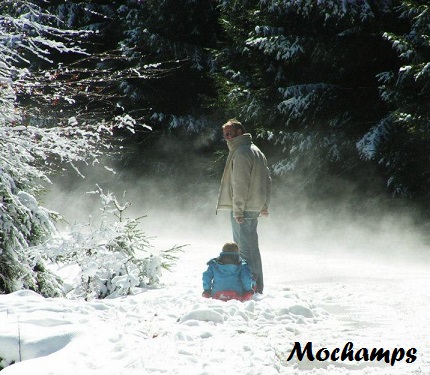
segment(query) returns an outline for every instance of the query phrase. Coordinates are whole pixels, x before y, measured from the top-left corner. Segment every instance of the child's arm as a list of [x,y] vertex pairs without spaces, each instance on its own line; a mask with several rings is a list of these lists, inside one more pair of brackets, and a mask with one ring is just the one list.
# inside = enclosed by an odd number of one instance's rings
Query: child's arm
[[205,272],[203,272],[203,288],[204,292],[208,292],[211,293],[212,287],[213,274],[213,270],[211,265],[210,264]]

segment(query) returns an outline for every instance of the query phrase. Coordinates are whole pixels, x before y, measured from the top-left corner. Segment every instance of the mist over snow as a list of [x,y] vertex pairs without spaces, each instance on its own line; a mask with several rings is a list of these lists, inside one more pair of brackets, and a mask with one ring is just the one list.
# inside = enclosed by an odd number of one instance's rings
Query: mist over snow
[[[415,267],[426,267],[430,265],[430,239],[426,233],[414,226],[412,213],[397,214],[382,207],[371,210],[372,214],[359,215],[348,212],[348,207],[338,209],[316,208],[304,200],[296,199],[295,191],[284,191],[275,185],[268,218],[260,218],[258,231],[266,280],[280,280],[287,285],[301,281],[320,279],[328,280],[377,275],[385,278],[385,269],[398,268],[398,273],[413,274]],[[46,198],[46,206],[65,215],[66,223],[60,223],[58,228],[67,229],[67,225],[88,220],[89,215],[96,217],[101,210],[98,196],[85,193],[94,189],[96,183],[108,191],[113,191],[120,200],[125,191],[124,199],[131,202],[130,208],[126,210],[126,216],[135,217],[145,216],[141,222],[142,229],[150,238],[150,243],[156,248],[164,249],[176,245],[187,245],[184,249],[185,253],[200,252],[199,247],[207,248],[209,252],[201,265],[201,272],[209,258],[217,255],[224,243],[232,239],[229,215],[228,211],[215,211],[219,180],[217,176],[198,185],[187,180],[187,174],[173,177],[148,176],[136,178],[133,173],[122,172],[119,177],[99,168],[100,173],[90,173],[85,180],[73,178],[64,185],[54,184]],[[305,261],[305,272],[293,262],[293,256],[300,256],[301,261]]]
[[[370,374],[424,375],[430,373],[430,347],[428,302],[430,296],[429,249],[424,236],[414,228],[408,217],[381,215],[380,219],[352,217],[345,211],[332,216],[326,210],[312,211],[306,202],[292,199],[294,192],[282,193],[276,190],[271,204],[270,217],[259,219],[259,234],[265,280],[265,294],[245,303],[234,301],[224,302],[202,298],[201,278],[207,261],[219,253],[223,244],[232,239],[228,212],[214,212],[219,183],[217,177],[198,186],[173,178],[136,178],[95,172],[84,180],[64,179],[64,185],[54,185],[45,200],[45,206],[64,214],[69,223],[87,220],[89,214],[96,216],[98,211],[98,196],[86,195],[96,183],[120,196],[124,190],[132,205],[127,213],[130,217],[148,215],[140,223],[155,249],[187,244],[172,272],[164,272],[159,287],[144,289],[128,297],[89,301],[44,298],[30,291],[22,291],[0,297],[0,357],[17,362],[3,369],[4,374],[166,374],[301,374],[305,375]],[[311,360],[307,358],[287,360],[297,341],[304,347],[310,341],[315,352],[323,348],[332,351],[352,342],[355,353],[362,348],[385,348],[390,363],[396,349],[399,354],[393,365],[384,360]],[[410,364],[400,350],[405,353],[412,348],[417,350],[416,359]],[[67,230],[67,225],[61,223],[60,230]]]
[[[205,176],[205,172],[200,172],[200,178],[195,177],[195,166],[190,166],[187,172],[172,173],[167,171],[155,176],[137,175],[132,172],[118,170],[115,175],[101,167],[89,169],[84,180],[72,173],[65,177],[60,177],[50,188],[43,202],[46,207],[62,214],[67,222],[58,222],[59,228],[65,228],[74,223],[87,221],[89,216],[97,217],[100,213],[100,200],[97,194],[86,194],[95,190],[97,183],[106,192],[113,192],[119,201],[130,202],[131,206],[125,211],[125,215],[131,217],[147,216],[142,219],[142,229],[151,237],[153,242],[165,242],[175,244],[188,244],[212,241],[217,251],[225,241],[231,240],[231,230],[228,211],[215,211],[220,176]],[[276,180],[274,185],[269,217],[259,219],[259,234],[263,252],[279,249],[284,249],[286,253],[295,252],[311,255],[317,253],[336,256],[359,258],[378,258],[385,262],[414,262],[419,263],[430,259],[430,237],[422,229],[415,226],[413,213],[405,211],[399,212],[375,203],[375,207],[361,214],[350,212],[350,208],[341,201],[337,207],[334,203],[329,207],[308,202],[298,193],[276,185]]]

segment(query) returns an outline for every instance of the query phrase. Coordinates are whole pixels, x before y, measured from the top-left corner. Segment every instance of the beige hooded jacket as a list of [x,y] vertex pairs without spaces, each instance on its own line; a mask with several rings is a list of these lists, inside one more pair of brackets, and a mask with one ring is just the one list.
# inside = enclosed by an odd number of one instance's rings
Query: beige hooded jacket
[[217,206],[217,210],[232,210],[235,217],[242,217],[244,211],[258,211],[267,210],[270,201],[271,187],[271,179],[265,155],[252,142],[252,138],[251,134],[247,133],[227,141],[229,152],[221,182]]

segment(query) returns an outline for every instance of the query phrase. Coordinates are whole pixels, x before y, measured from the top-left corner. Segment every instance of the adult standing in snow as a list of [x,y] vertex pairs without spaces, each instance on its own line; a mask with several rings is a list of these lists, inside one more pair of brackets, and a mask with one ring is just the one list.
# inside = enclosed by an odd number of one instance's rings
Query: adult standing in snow
[[265,155],[252,142],[252,135],[246,132],[244,127],[237,119],[229,119],[222,127],[223,135],[228,147],[229,152],[221,181],[217,206],[217,210],[230,210],[233,236],[233,240],[239,245],[240,254],[246,261],[250,267],[257,286],[257,293],[262,293],[264,285],[261,256],[258,243],[257,225],[259,216],[267,216],[271,190],[271,179]]

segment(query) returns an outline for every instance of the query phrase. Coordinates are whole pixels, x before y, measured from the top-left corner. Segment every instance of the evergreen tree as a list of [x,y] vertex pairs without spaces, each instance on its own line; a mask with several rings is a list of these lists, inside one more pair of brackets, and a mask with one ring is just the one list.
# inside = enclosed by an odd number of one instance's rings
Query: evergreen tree
[[[0,256],[0,292],[9,292],[22,288],[27,288],[38,291],[46,295],[55,295],[59,293],[58,281],[44,266],[42,261],[34,257],[27,251],[29,247],[39,244],[55,231],[54,225],[55,215],[41,206],[40,197],[46,183],[50,182],[49,176],[66,164],[76,169],[76,164],[90,160],[96,161],[101,154],[104,141],[101,136],[104,126],[92,127],[78,121],[76,116],[60,119],[53,119],[39,107],[40,113],[34,112],[38,107],[28,107],[24,98],[26,94],[35,97],[42,97],[41,91],[47,90],[46,73],[33,74],[34,62],[42,60],[47,64],[52,62],[51,51],[82,56],[86,52],[74,41],[79,38],[84,38],[88,33],[55,27],[56,17],[31,1],[3,1],[0,5],[0,83]],[[72,100],[65,90],[63,100]],[[49,97],[43,101],[48,105],[52,105]]]
[[151,70],[164,72],[146,86],[136,84],[134,80],[127,80],[122,83],[122,89],[128,99],[121,102],[124,106],[133,108],[136,118],[142,118],[156,130],[183,128],[192,132],[200,131],[207,122],[203,117],[206,113],[202,101],[204,96],[213,95],[213,85],[207,73],[212,70],[214,62],[207,49],[214,47],[219,33],[216,2],[209,0],[150,0],[146,1],[128,0],[118,10],[125,36],[120,43],[120,48],[134,67],[147,67]]
[[[86,3],[63,1],[23,1],[2,1],[0,8],[0,103],[0,292],[10,292],[23,288],[29,288],[50,297],[61,293],[60,281],[44,265],[45,256],[35,249],[45,249],[47,239],[55,232],[54,222],[57,214],[42,208],[40,199],[45,185],[50,183],[50,176],[68,166],[80,174],[78,165],[82,163],[98,163],[101,156],[105,157],[112,145],[112,134],[119,128],[135,133],[138,123],[125,109],[119,109],[121,102],[125,98],[120,86],[127,80],[143,81],[161,77],[164,73],[163,68],[136,64],[116,48],[118,41],[116,37],[109,39],[107,32],[110,24],[115,23],[118,4],[111,2]],[[169,267],[174,258],[170,253],[176,249],[166,250],[159,265],[156,257],[138,261],[140,269],[153,267],[152,273],[145,274],[154,282],[157,267]],[[141,234],[137,228],[137,221],[129,221],[123,232],[119,230],[112,249],[116,252],[124,242],[120,237],[139,243]],[[127,263],[126,268],[134,266]]]
[[[69,104],[63,100],[56,101],[56,109],[65,114],[75,111],[76,105],[83,109],[78,114],[80,119],[91,122],[91,117],[111,122],[114,118],[114,125],[120,124],[122,128],[128,128],[127,124],[132,123],[144,126],[133,129],[133,134],[121,131],[114,132],[119,137],[125,136],[128,142],[117,163],[142,170],[154,170],[153,166],[158,163],[169,164],[168,168],[180,160],[171,160],[171,155],[162,153],[165,148],[157,145],[170,142],[192,146],[192,142],[210,129],[208,116],[214,111],[206,106],[206,98],[216,95],[208,72],[214,69],[214,62],[209,50],[215,46],[219,31],[216,2],[211,1],[173,0],[151,1],[124,0],[112,2],[100,1],[96,3],[75,2],[63,2],[50,8],[68,26],[77,29],[99,31],[84,44],[89,55],[79,60],[70,55],[65,59],[56,54],[56,61],[64,61],[62,67],[51,70],[60,93],[63,88],[73,97],[73,103]],[[44,91],[41,100],[49,96]]]
[[365,158],[375,160],[386,172],[387,184],[394,195],[401,196],[415,197],[419,199],[429,199],[430,175],[429,159],[430,151],[430,40],[430,7],[427,1],[403,1],[397,9],[397,17],[400,22],[384,34],[384,38],[391,44],[398,57],[398,65],[394,69],[381,72],[378,76],[380,84],[381,95],[390,111],[360,140],[359,147]]
[[[121,169],[133,170],[137,175],[154,176],[163,179],[163,190],[169,195],[177,197],[182,205],[183,199],[179,198],[178,190],[188,195],[199,194],[194,190],[206,185],[209,173],[203,160],[206,153],[208,160],[212,155],[212,142],[215,133],[211,116],[216,111],[208,105],[207,99],[216,95],[213,82],[209,73],[214,70],[214,60],[210,50],[216,47],[220,31],[216,2],[209,0],[151,0],[145,1],[127,0],[118,9],[117,28],[122,35],[118,43],[118,48],[124,59],[119,63],[133,71],[143,71],[148,78],[144,82],[132,77],[120,80],[118,108],[130,114],[137,122],[151,127],[152,131],[141,131],[127,137],[124,151],[118,159]],[[183,182],[183,165],[193,165],[187,173],[188,180]]]
[[218,53],[218,63],[221,68],[217,76],[221,104],[231,116],[238,117],[250,126],[257,135],[276,146],[277,154],[273,154],[273,169],[276,175],[302,175],[301,182],[320,189],[329,175],[342,175],[352,178],[364,167],[356,148],[356,142],[385,115],[386,109],[378,95],[377,74],[394,66],[395,58],[387,41],[382,39],[382,29],[392,21],[392,2],[350,1],[346,2],[330,1],[300,1],[262,0],[258,1],[236,1],[220,2],[221,20],[227,40],[225,48]]

